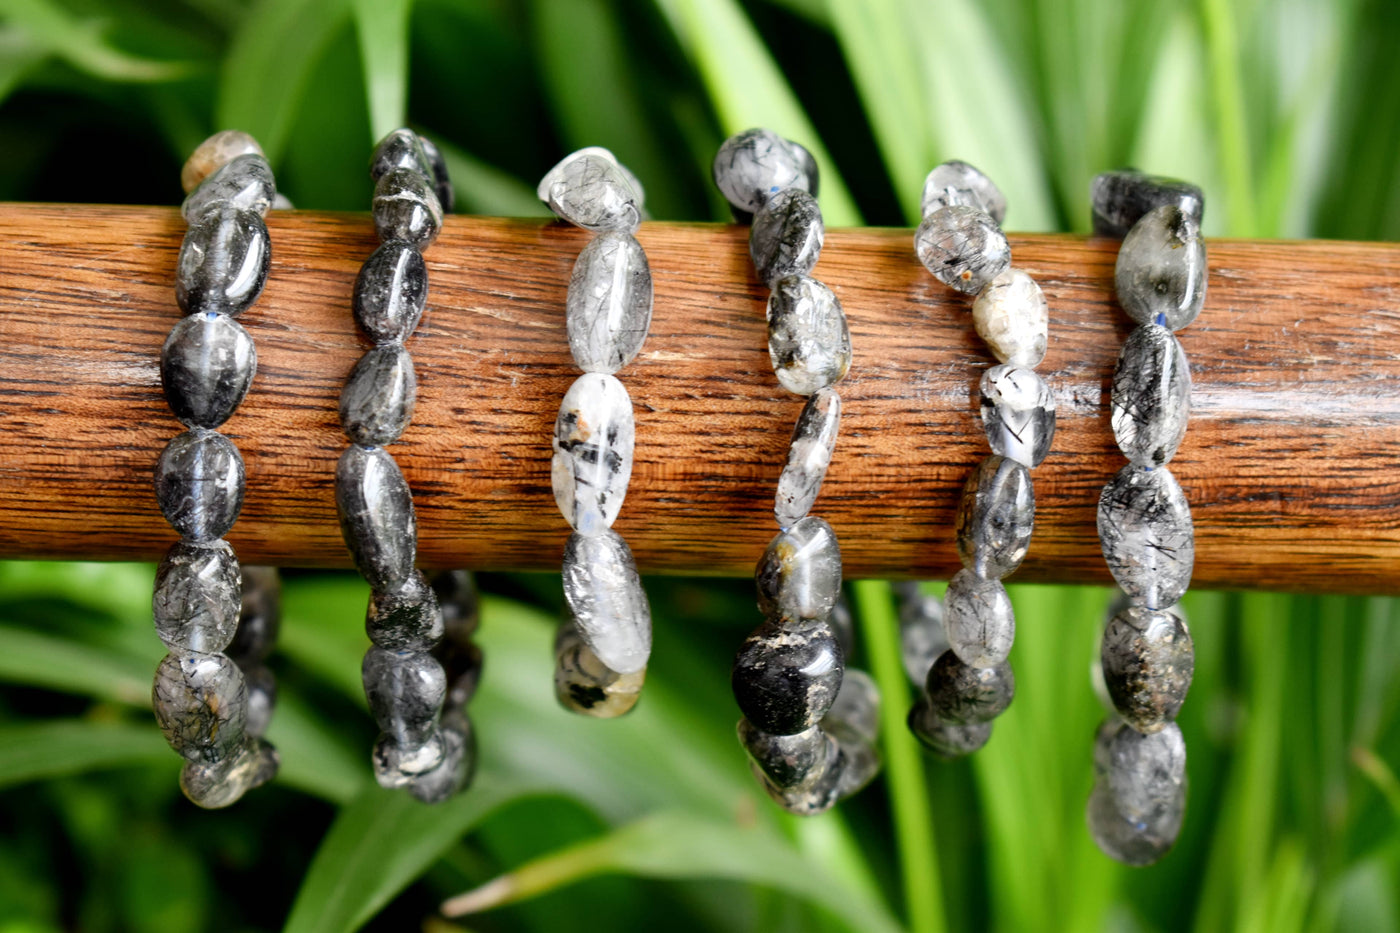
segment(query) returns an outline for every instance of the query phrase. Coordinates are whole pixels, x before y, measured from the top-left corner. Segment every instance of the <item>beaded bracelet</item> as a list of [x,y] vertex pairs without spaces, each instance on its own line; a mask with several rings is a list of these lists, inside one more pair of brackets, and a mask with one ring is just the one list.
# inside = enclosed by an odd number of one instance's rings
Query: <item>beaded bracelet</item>
[[591,147],[570,154],[547,173],[538,186],[538,195],[560,219],[597,234],[581,251],[573,267],[566,298],[566,330],[574,363],[583,371],[563,396],[553,433],[552,486],[557,505],[572,529],[563,557],[564,593],[570,616],[556,638],[555,696],[569,710],[600,718],[618,717],[632,708],[639,696],[651,648],[651,611],[630,550],[621,535],[611,529],[624,500],[633,465],[635,425],[631,400],[623,384],[613,375],[634,359],[646,339],[652,315],[652,280],[645,253],[634,236],[643,217],[644,190],[607,149]]
[[[277,773],[278,758],[274,748],[260,737],[271,709],[271,687],[261,668],[250,703],[249,685],[239,665],[225,653],[236,640],[247,578],[255,602],[260,578],[241,571],[233,549],[223,538],[238,518],[244,493],[244,465],[236,446],[216,429],[231,416],[248,391],[257,369],[253,340],[236,319],[261,295],[270,265],[270,240],[263,219],[276,197],[272,172],[256,142],[244,132],[224,131],[201,143],[184,168],[181,180],[188,193],[181,212],[189,224],[177,261],[176,298],[186,315],[171,331],[161,351],[161,382],[171,411],[189,429],[168,442],[155,465],[154,486],[164,518],[182,535],[158,566],[153,597],[154,627],[169,652],[156,670],[152,707],[168,743],[186,759],[179,782],[189,800],[206,808],[227,806]],[[255,655],[270,646],[253,632],[255,621],[246,634]]]
[[1206,248],[1199,232],[1205,197],[1196,186],[1126,171],[1098,175],[1091,188],[1096,233],[1125,237],[1116,262],[1115,285],[1120,305],[1137,326],[1122,346],[1112,383],[1111,422],[1117,444],[1129,462],[1102,490],[1098,508],[1098,530],[1105,561],[1123,592],[1123,604],[1114,607],[1104,632],[1100,659],[1104,683],[1117,713],[1099,728],[1095,748],[1096,783],[1086,810],[1090,831],[1101,850],[1126,864],[1143,865],[1157,861],[1175,842],[1185,813],[1185,742],[1174,720],[1188,692],[1194,668],[1193,645],[1187,624],[1176,604],[1188,588],[1194,561],[1194,532],[1188,500],[1167,466],[1185,435],[1189,412],[1191,380],[1187,357],[1173,332],[1189,325],[1202,310],[1206,288]]
[[991,451],[966,482],[956,524],[957,547],[963,566],[947,586],[942,619],[949,647],[927,671],[924,690],[908,716],[910,730],[933,751],[948,757],[973,753],[990,739],[992,720],[1008,707],[1014,695],[1014,676],[1007,660],[1016,632],[1013,607],[1001,581],[1018,568],[1027,551],[1034,525],[1034,495],[1030,472],[1048,454],[1055,427],[1055,399],[1049,387],[1032,369],[1045,357],[1048,334],[1048,311],[1042,291],[1027,272],[1011,267],[1010,247],[1000,228],[1006,209],[1005,197],[985,175],[965,162],[949,161],[931,170],[922,195],[923,220],[914,237],[919,259],[938,280],[962,293],[976,295],[971,312],[976,330],[1000,363],[984,372],[980,384],[980,412]]
[[416,521],[411,491],[392,455],[382,446],[396,441],[410,422],[418,388],[413,362],[403,343],[418,325],[426,303],[428,278],[421,251],[433,242],[441,229],[444,199],[451,204],[451,190],[441,153],[411,130],[399,128],[386,136],[374,150],[369,174],[376,183],[371,214],[382,245],[364,262],[354,286],[354,319],[374,345],[355,365],[340,396],[340,421],[351,445],[337,462],[336,499],[343,537],[358,569],[371,588],[365,628],[372,644],[365,656],[361,673],[369,706],[382,731],[372,755],[375,778],[385,788],[403,787],[426,804],[443,801],[464,787],[473,769],[471,736],[464,716],[439,721],[448,692],[447,674],[433,653],[444,633],[443,614],[431,584],[416,568]]
[[[774,513],[780,529],[755,568],[759,607],[767,621],[744,641],[733,664],[732,687],[742,714],[737,733],[752,762],[752,770],[771,797],[784,808],[798,814],[820,813],[870,782],[880,766],[874,747],[878,728],[878,693],[864,673],[844,671],[844,655],[833,617],[841,591],[841,556],[835,532],[825,520],[809,515],[829,466],[839,425],[841,401],[833,386],[845,376],[852,358],[849,331],[839,300],[829,288],[810,276],[824,242],[824,227],[815,196],[818,184],[817,165],[806,149],[767,130],[753,129],[730,138],[720,147],[713,164],[714,181],[740,219],[751,217],[750,252],[758,278],[771,288],[767,311],[770,358],[780,385],[808,399],[793,430],[787,461],[778,482]],[[835,618],[849,620],[843,608]]]

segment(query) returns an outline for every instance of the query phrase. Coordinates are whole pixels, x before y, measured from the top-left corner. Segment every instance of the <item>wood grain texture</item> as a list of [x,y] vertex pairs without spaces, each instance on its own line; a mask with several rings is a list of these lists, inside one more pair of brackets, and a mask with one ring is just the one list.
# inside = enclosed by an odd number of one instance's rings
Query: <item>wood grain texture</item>
[[[1379,244],[1212,240],[1206,311],[1181,336],[1194,368],[1194,411],[1186,440],[1171,466],[1192,502],[1198,540],[1194,586],[1400,593],[1400,247]],[[159,391],[158,350],[178,316],[172,274],[184,227],[175,209],[4,204],[0,221],[0,557],[157,559],[174,539],[157,508],[149,479],[160,449],[179,429]],[[453,217],[429,252],[430,307],[410,344],[421,389],[413,424],[392,449],[416,494],[423,566],[557,569],[567,531],[549,490],[549,440],[559,400],[574,377],[562,320],[568,273],[588,234],[556,223]],[[655,279],[656,309],[651,335],[637,360],[620,373],[637,409],[636,466],[618,527],[647,571],[746,576],[774,531],[772,496],[800,399],[779,389],[766,356],[764,289],[752,276],[744,230],[720,225],[645,224],[640,233]],[[831,230],[815,274],[837,292],[850,320],[856,361],[840,389],[845,408],[834,462],[815,510],[839,532],[848,576],[947,577],[958,567],[951,528],[962,482],[987,449],[976,412],[977,380],[992,361],[972,329],[968,302],[931,279],[914,258],[908,229]],[[269,217],[274,256],[266,293],[241,320],[256,340],[260,368],[251,393],[224,429],[243,451],[249,484],[243,513],[230,538],[245,562],[347,566],[333,503],[334,463],[346,445],[335,414],[340,386],[364,348],[348,310],[355,273],[376,244],[367,215],[294,212]],[[1039,510],[1031,552],[1016,580],[1106,582],[1094,524],[1099,488],[1123,463],[1110,433],[1106,398],[1115,360],[1130,325],[1111,299],[1116,241],[1060,236],[1011,236],[1015,260],[1041,283],[1051,306],[1051,348],[1041,369],[1060,399],[1055,449],[1034,475]]]

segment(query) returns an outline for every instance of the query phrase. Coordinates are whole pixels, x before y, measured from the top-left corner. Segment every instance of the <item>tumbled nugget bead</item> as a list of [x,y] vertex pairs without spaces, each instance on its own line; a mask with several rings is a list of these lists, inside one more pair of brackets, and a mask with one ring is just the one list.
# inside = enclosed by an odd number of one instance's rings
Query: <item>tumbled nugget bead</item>
[[776,192],[754,216],[750,233],[750,254],[759,279],[771,287],[780,279],[808,274],[817,262],[824,242],[824,226],[820,209],[815,198],[799,188],[787,188]]
[[571,153],[545,175],[537,189],[538,196],[562,219],[585,229],[597,232],[617,231],[630,234],[636,232],[641,220],[641,207],[627,175],[612,157],[592,151]]
[[276,189],[272,171],[265,158],[258,154],[245,154],[232,159],[204,181],[182,204],[182,215],[187,222],[194,222],[216,207],[229,206],[251,211],[265,217],[276,196]]
[[362,677],[366,696],[370,709],[381,729],[402,746],[421,743],[434,727],[446,696],[446,679],[441,665],[429,653],[416,651],[394,651],[374,646],[367,651],[362,664]]
[[778,787],[787,788],[798,786],[818,775],[836,759],[838,752],[836,740],[816,725],[804,731],[789,735],[777,735],[762,731],[746,719],[741,719],[737,727],[738,737],[753,763]]
[[465,570],[441,571],[432,578],[432,585],[439,604],[447,638],[455,640],[468,640],[479,626],[479,597],[472,573]]
[[176,265],[176,296],[179,307],[188,313],[211,312],[236,316],[251,306],[262,292],[270,266],[271,248],[266,227],[259,213],[230,206],[214,207],[190,226],[183,240]]
[[1102,173],[1095,177],[1091,186],[1091,198],[1094,234],[1104,236],[1123,237],[1141,217],[1151,210],[1165,206],[1175,206],[1199,224],[1203,221],[1204,193],[1197,186],[1178,180],[1149,175],[1130,170]]
[[779,382],[789,391],[805,396],[838,382],[845,376],[850,366],[852,353],[848,324],[838,299],[826,285],[808,276],[794,276],[777,281],[767,304],[768,340],[771,363]]
[[417,327],[425,306],[429,286],[426,266],[421,254],[412,244],[401,240],[391,240],[382,244],[362,265],[355,283],[352,306],[356,322],[369,338],[378,343],[404,340]]
[[422,573],[415,571],[406,578],[372,590],[366,614],[366,634],[376,646],[388,650],[429,651],[441,639],[444,629],[443,619],[434,590]]
[[971,667],[965,663],[950,649],[942,654],[928,672],[925,688],[932,712],[942,722],[954,725],[966,725],[990,721],[1006,710],[1014,697],[1015,681],[1011,666],[1004,661],[988,667]]
[[855,668],[844,668],[841,686],[836,699],[823,718],[823,726],[848,735],[852,738],[870,744],[876,743],[879,732],[880,691],[869,673]]
[[411,356],[401,344],[387,344],[370,349],[358,361],[342,389],[339,402],[339,413],[343,430],[354,443],[369,446],[385,445],[396,441],[411,421],[417,394],[416,374]]
[[165,396],[172,411],[181,422],[190,427],[216,428],[228,419],[246,395],[256,373],[257,359],[253,341],[241,324],[229,316],[212,312],[190,314],[175,325],[166,339],[161,355],[161,380]]
[[620,674],[634,673],[645,668],[651,649],[651,621],[649,605],[630,550],[620,535],[606,529],[601,535],[589,537],[576,532],[568,538],[563,559],[563,580],[565,597],[582,637],[604,665]]
[[443,219],[442,208],[437,198],[432,181],[419,171],[404,169],[395,169],[384,174],[377,182],[372,202],[372,214],[377,234],[381,241],[401,240],[422,249],[431,244],[440,231]]
[[826,520],[808,515],[774,537],[757,564],[755,576],[759,608],[768,619],[786,621],[825,620],[841,595],[841,554],[835,533]]
[[963,565],[982,577],[1000,579],[1014,572],[1020,565],[1027,551],[1034,527],[1035,499],[1029,469],[1020,462],[994,455],[985,458],[966,481],[955,525],[958,550]]
[[157,668],[152,694],[153,706],[158,724],[172,748],[188,760],[218,761],[228,756],[243,739],[246,716],[246,691],[243,675],[235,663],[222,654],[167,654]]
[[218,540],[206,545],[196,545],[181,541],[172,546],[160,564],[156,574],[152,605],[155,628],[163,643],[172,651],[214,654],[223,651],[233,640],[239,623],[241,586],[239,565],[232,548],[224,541]]
[[1032,370],[1003,364],[987,369],[980,382],[980,410],[986,436],[994,453],[1033,468],[1041,463],[1050,450],[1056,426],[1056,403],[1053,393],[1043,379]]
[[202,808],[215,809],[228,806],[239,800],[246,792],[271,780],[277,773],[279,760],[276,750],[259,737],[248,735],[234,752],[219,762],[188,761],[182,769],[179,780],[181,788],[189,800]]
[[989,214],[971,207],[955,205],[940,208],[925,217],[915,233],[916,253],[921,262],[940,282],[963,293],[975,295],[1009,267],[1011,258],[1009,245],[1003,233]]
[[906,673],[912,684],[923,685],[928,672],[934,663],[949,647],[943,620],[943,601],[940,597],[917,592],[901,601],[899,617],[901,645],[901,656]]
[[1155,324],[1144,324],[1135,329],[1126,340],[1120,353],[1114,375],[1111,394],[1111,422],[1115,438],[1124,455],[1135,465],[1150,467],[1161,466],[1172,459],[1185,435],[1189,418],[1191,383],[1189,364],[1180,343],[1169,329]]
[[838,741],[835,756],[827,765],[799,784],[789,787],[780,786],[765,774],[756,762],[751,762],[750,769],[771,799],[785,810],[797,816],[813,816],[830,810],[842,797],[843,784],[841,779],[845,769],[845,755]]
[[596,718],[614,718],[629,712],[636,704],[645,680],[645,668],[626,674],[620,674],[604,665],[584,641],[576,626],[570,622],[562,626],[556,635],[555,648],[556,663],[554,676],[555,694],[559,703],[571,711]]
[[264,660],[271,652],[279,634],[281,613],[280,598],[280,575],[276,567],[241,565],[242,587],[241,606],[234,640],[224,651],[242,666]]
[[426,771],[410,777],[406,785],[410,794],[422,803],[435,804],[447,800],[465,787],[471,780],[475,770],[476,754],[476,738],[469,719],[460,713],[450,712],[444,715],[441,730],[442,759],[437,765]]
[[560,511],[578,534],[592,536],[605,534],[616,518],[624,501],[632,469],[635,439],[635,424],[630,397],[621,382],[611,375],[588,372],[574,381],[562,400],[555,425],[551,474],[553,492]]
[[843,673],[841,648],[829,625],[821,620],[799,623],[765,623],[746,638],[736,655],[731,672],[731,687],[740,710],[759,730],[778,735],[789,735],[804,731],[820,722],[834,702],[840,689]]
[[626,233],[609,232],[598,235],[581,250],[572,271],[566,302],[566,327],[574,364],[587,373],[615,373],[634,359],[646,339],[652,317],[653,301],[652,277],[644,251],[634,237]]
[[182,168],[181,179],[183,190],[188,194],[192,192],[207,178],[234,158],[246,154],[263,155],[262,149],[251,135],[237,130],[225,130],[216,133],[204,140],[192,153]]
[[840,396],[832,388],[822,388],[813,393],[805,405],[795,425],[788,451],[787,461],[779,477],[775,499],[775,517],[780,528],[788,528],[806,516],[818,497],[832,457],[839,427],[841,404]]
[[352,446],[339,458],[336,476],[336,498],[343,537],[357,568],[373,589],[382,589],[413,574],[416,549],[416,519],[409,488],[392,456],[382,449]]
[[1101,781],[1093,788],[1086,810],[1086,820],[1092,837],[1099,848],[1110,857],[1129,866],[1142,867],[1155,863],[1169,851],[1179,835],[1185,811],[1185,788],[1177,797],[1160,808],[1147,820],[1130,818],[1119,810],[1110,792]]
[[1039,286],[1030,275],[1020,269],[1008,268],[990,281],[978,294],[973,304],[973,318],[975,329],[1001,363],[1033,368],[1044,359],[1048,341],[1048,310],[1046,300]]
[[1167,468],[1146,469],[1129,463],[1104,487],[1099,501],[1097,526],[1105,560],[1115,580],[1135,605],[1164,610],[1175,604],[1188,588],[1194,564],[1194,536],[1189,504],[1177,481]]
[[755,214],[774,193],[789,187],[800,188],[815,196],[817,192],[816,164],[806,149],[769,130],[756,128],[731,136],[719,147],[712,165],[713,180],[729,203],[740,211]]
[[1149,734],[1138,733],[1126,723],[1109,721],[1100,727],[1095,746],[1095,772],[1100,785],[1108,791],[1117,811],[1131,821],[1151,823],[1178,806],[1185,791],[1186,767],[1186,749],[1180,729],[1175,723],[1169,723],[1159,731]]
[[154,485],[158,502],[165,518],[183,537],[193,542],[205,542],[222,537],[231,529],[241,510],[244,492],[245,476],[242,458],[233,443],[217,432],[197,428],[179,434],[168,443],[158,459],[154,473]]
[[370,158],[370,177],[377,183],[384,175],[396,170],[411,170],[436,183],[436,176],[432,162],[424,145],[424,140],[410,129],[402,128],[389,132],[376,146]]
[[1119,251],[1115,269],[1115,287],[1119,302],[1127,314],[1139,324],[1160,323],[1172,330],[1182,329],[1194,321],[1203,306],[1207,285],[1207,260],[1205,243],[1198,224],[1177,207],[1159,207],[1145,214],[1128,233]]
[[428,138],[420,135],[418,138],[424,153],[431,167],[431,175],[440,204],[445,213],[451,213],[455,207],[455,191],[451,182],[446,161],[440,149]]
[[960,725],[944,722],[934,713],[927,696],[922,696],[915,702],[907,718],[907,724],[910,731],[926,749],[945,759],[952,759],[967,756],[982,748],[989,739],[992,731],[992,721]]
[[975,209],[989,214],[998,226],[1003,223],[1007,208],[1006,199],[995,184],[983,173],[966,162],[950,160],[935,167],[926,177],[921,200],[921,216],[926,217],[938,208],[957,205]]
[[450,743],[439,725],[430,723],[424,726],[422,740],[402,744],[393,735],[386,733],[379,735],[371,754],[372,766],[377,783],[382,787],[388,788],[411,787],[414,779],[439,767],[447,758]]
[[255,737],[262,736],[270,725],[277,693],[275,677],[266,666],[259,664],[249,666],[240,665],[244,675],[247,700],[246,704],[245,735]]
[[1194,670],[1194,655],[1191,637],[1184,621],[1174,612],[1127,607],[1115,614],[1106,627],[1101,648],[1101,662],[1104,681],[1115,707],[1126,722],[1140,733],[1156,732],[1176,718],[1189,689]]
[[1003,585],[996,579],[982,579],[973,570],[963,569],[956,574],[950,582],[945,598],[944,622],[950,648],[967,664],[974,667],[991,667],[1006,659],[1014,641],[1015,625],[1013,608]]

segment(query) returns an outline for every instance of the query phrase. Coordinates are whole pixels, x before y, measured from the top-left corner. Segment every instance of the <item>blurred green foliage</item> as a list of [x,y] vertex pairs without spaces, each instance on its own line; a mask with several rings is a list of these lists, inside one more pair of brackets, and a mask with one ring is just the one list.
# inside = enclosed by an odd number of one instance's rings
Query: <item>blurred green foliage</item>
[[[469,794],[433,810],[372,786],[366,754],[373,737],[358,679],[365,586],[351,574],[292,573],[276,670],[283,690],[271,736],[284,758],[280,779],[226,812],[196,812],[176,790],[177,763],[149,721],[149,681],[162,650],[149,625],[150,566],[9,563],[0,576],[0,931],[429,929],[552,930],[570,925],[676,929],[1399,930],[1400,920],[1400,617],[1389,599],[1192,593],[1186,603],[1197,645],[1197,679],[1181,720],[1190,747],[1191,804],[1178,848],[1155,868],[1128,871],[1098,854],[1083,827],[1093,729],[1102,714],[1088,675],[1108,594],[1085,588],[1016,587],[1018,699],[983,753],[954,765],[922,761],[900,723],[902,697],[887,590],[859,590],[867,663],[885,688],[887,776],[835,813],[802,822],[778,812],[753,785],[736,741],[727,672],[733,647],[755,621],[748,582],[651,579],[657,636],[646,696],[636,713],[611,724],[578,720],[553,704],[548,643],[562,596],[554,575],[485,576],[486,678],[471,711],[481,735],[481,774]],[[182,157],[213,129],[235,126],[256,133],[272,158],[280,186],[301,208],[364,210],[371,141],[408,119],[448,153],[463,212],[539,215],[533,182],[568,149],[608,145],[645,181],[650,211],[660,219],[723,219],[707,164],[724,135],[760,123],[803,141],[821,158],[828,223],[904,225],[914,218],[923,173],[943,157],[974,161],[1007,191],[1013,230],[1085,229],[1089,178],[1125,162],[1203,183],[1211,235],[1400,238],[1400,19],[1391,0],[937,0],[184,0],[0,0],[0,199],[175,204]],[[488,890],[502,906],[451,924],[435,916],[441,900],[501,878]]]

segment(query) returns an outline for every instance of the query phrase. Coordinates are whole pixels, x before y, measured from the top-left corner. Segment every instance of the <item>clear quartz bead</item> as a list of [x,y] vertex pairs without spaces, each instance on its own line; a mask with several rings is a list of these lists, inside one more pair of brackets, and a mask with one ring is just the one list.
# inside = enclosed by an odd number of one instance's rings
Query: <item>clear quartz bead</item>
[[575,380],[563,398],[555,424],[551,475],[556,504],[573,529],[582,536],[598,536],[606,533],[620,512],[631,476],[635,439],[635,425],[631,401],[623,384],[613,376],[600,373],[586,373]]
[[980,411],[987,439],[994,453],[1033,468],[1041,463],[1051,448],[1056,424],[1056,404],[1054,395],[1043,379],[1032,370],[1004,364],[987,369],[980,382]]
[[757,565],[755,576],[760,611],[769,619],[789,621],[826,619],[839,599],[842,579],[840,550],[836,536],[830,525],[821,518],[808,516],[774,537]]
[[1042,291],[1030,275],[1019,269],[1007,268],[981,289],[973,303],[973,319],[976,330],[1000,362],[1017,366],[1034,367],[1044,359],[1048,342],[1048,307]]
[[270,238],[262,217],[255,211],[240,208],[230,202],[213,206],[190,225],[182,242],[176,265],[176,298],[180,308],[187,313],[212,312],[236,317],[252,305],[262,292],[270,268],[271,256]]
[[206,312],[188,315],[173,327],[161,351],[161,381],[166,399],[176,417],[188,427],[217,428],[229,418],[248,392],[256,373],[257,356],[253,341],[242,325],[228,315]]
[[821,388],[812,394],[799,416],[792,435],[786,463],[779,478],[775,498],[775,517],[780,528],[790,527],[805,517],[818,497],[834,451],[841,413],[841,399],[833,388]]
[[924,594],[916,590],[901,599],[899,617],[901,640],[901,654],[906,673],[911,683],[922,686],[932,665],[949,647],[943,620],[943,600],[937,596]]
[[771,287],[780,279],[808,274],[816,264],[824,241],[824,226],[820,209],[815,198],[799,188],[786,188],[772,195],[754,217],[750,233],[750,254],[759,279]]
[[911,709],[907,719],[908,729],[925,748],[944,759],[953,759],[967,756],[982,748],[991,737],[992,721],[962,725],[944,722],[936,716],[927,697],[920,697]]
[[263,155],[261,148],[253,137],[245,132],[234,130],[224,130],[214,134],[202,142],[192,153],[182,168],[181,181],[183,189],[187,194],[192,193],[207,178],[236,157],[247,154]]
[[1185,622],[1176,611],[1126,606],[1113,615],[1105,629],[1101,651],[1101,668],[1105,686],[1118,712],[1130,726],[1143,734],[1158,731],[1175,718],[1185,699],[1194,673],[1193,643]]
[[650,609],[630,550],[617,532],[606,530],[598,536],[586,536],[576,532],[569,537],[564,553],[563,578],[565,598],[584,641],[606,667],[621,674],[634,673],[645,669],[650,653],[652,639]]
[[950,650],[943,653],[928,672],[925,689],[933,713],[943,724],[966,725],[991,721],[1008,708],[1014,696],[1015,680],[1010,665],[1004,661],[990,667],[976,668],[963,663],[954,651]]
[[1028,549],[1034,526],[1035,498],[1029,470],[1022,463],[993,454],[984,459],[966,481],[955,525],[958,550],[964,566],[972,570],[980,577],[1002,579],[1018,568]]
[[1164,206],[1152,210],[1139,219],[1125,238],[1119,251],[1115,269],[1115,285],[1118,301],[1128,315],[1139,324],[1160,323],[1172,330],[1180,330],[1193,322],[1203,307],[1207,285],[1207,263],[1206,248],[1198,223],[1176,206]]
[[1115,579],[1134,604],[1154,609],[1166,609],[1175,604],[1188,588],[1194,564],[1194,534],[1189,505],[1177,481],[1166,467],[1148,469],[1128,464],[1102,490],[1098,508],[1098,531],[1105,560]]
[[367,446],[379,446],[395,442],[411,422],[417,398],[417,380],[413,359],[401,344],[392,343],[375,347],[366,352],[356,364],[342,389],[339,401],[339,412],[342,429],[353,443]]
[[772,366],[780,384],[789,391],[806,396],[840,381],[846,374],[851,363],[852,353],[848,324],[838,299],[826,285],[808,276],[792,276],[778,281],[774,286],[767,305],[768,341]]
[[356,278],[352,306],[356,321],[369,338],[379,343],[403,340],[415,330],[424,311],[429,285],[425,262],[417,248],[403,240],[391,240],[382,244],[363,264]]
[[336,498],[342,535],[358,569],[373,588],[380,590],[413,574],[416,552],[416,521],[410,490],[392,456],[381,448],[351,446],[341,457],[337,465]]
[[627,674],[620,674],[604,665],[584,641],[576,626],[569,622],[560,627],[555,643],[556,664],[554,678],[556,699],[568,710],[595,718],[615,718],[629,712],[636,704],[645,681],[645,667]]
[[1203,221],[1204,195],[1199,187],[1182,181],[1144,174],[1133,170],[1105,172],[1095,177],[1091,187],[1091,197],[1094,233],[1101,236],[1124,237],[1138,220],[1148,212],[1158,207],[1171,206],[1179,208],[1198,225]]
[[753,763],[773,785],[782,788],[801,786],[824,771],[838,756],[837,742],[818,725],[790,735],[780,735],[764,732],[746,719],[741,719],[738,725],[739,739]]
[[378,237],[383,242],[398,240],[406,242],[421,250],[430,245],[439,234],[443,221],[442,207],[437,197],[435,183],[420,170],[399,168],[386,172],[377,181],[372,202],[372,215]]
[[1112,857],[1131,865],[1151,864],[1168,851],[1178,835],[1184,813],[1186,788],[1186,750],[1180,730],[1173,722],[1157,732],[1145,736],[1121,721],[1111,720],[1100,726],[1095,745],[1095,769],[1097,780],[1087,812],[1090,831],[1099,847]]
[[993,218],[983,211],[959,205],[938,208],[925,217],[915,233],[915,247],[918,258],[934,277],[944,284],[966,294],[975,295],[1009,267],[1011,258],[1009,244]]
[[719,190],[736,210],[749,214],[756,214],[772,195],[786,188],[799,188],[815,196],[818,182],[815,162],[807,150],[769,130],[755,128],[735,135],[726,140],[717,152],[712,167],[713,178]]
[[447,685],[443,669],[436,659],[426,652],[394,651],[372,646],[366,653],[362,665],[362,679],[369,707],[381,729],[401,747],[421,745],[436,728],[438,717],[445,701]]
[[640,224],[642,211],[639,194],[633,186],[631,177],[609,153],[604,154],[595,149],[575,152],[566,157],[546,174],[537,188],[538,195],[558,217],[577,226],[596,232],[616,231],[630,234],[635,232]]
[[1014,612],[1008,595],[999,580],[980,578],[973,570],[963,569],[956,574],[950,582],[945,598],[944,622],[950,646],[965,663],[974,667],[991,667],[1007,659],[1014,640],[1015,628]]
[[190,761],[218,762],[232,754],[243,740],[247,713],[247,698],[244,678],[236,664],[223,654],[168,654],[158,666],[153,686],[152,699],[157,722],[171,747]]
[[935,167],[926,177],[921,200],[921,216],[925,217],[941,207],[957,205],[969,207],[986,213],[1000,226],[1004,221],[1007,208],[1006,199],[994,183],[983,173],[968,163],[957,160],[949,160]]
[[177,542],[167,553],[157,570],[153,599],[153,615],[157,633],[170,651],[215,654],[230,646],[237,629],[241,604],[241,580],[239,564],[231,547],[221,539],[206,545]]
[[236,802],[248,791],[270,781],[277,774],[279,758],[275,749],[263,739],[249,734],[232,754],[217,762],[187,761],[180,774],[180,785],[187,798],[201,808],[214,809],[226,807]]
[[609,232],[599,235],[586,245],[575,261],[567,294],[566,325],[571,351],[576,365],[587,373],[616,373],[634,359],[646,339],[651,322],[653,303],[652,278],[644,251],[634,237],[627,233]]
[[233,443],[220,433],[203,429],[192,429],[176,436],[167,445],[158,459],[154,473],[154,482],[158,503],[167,521],[188,541],[202,543],[220,538],[231,529],[241,509],[245,482],[244,463]]
[[1144,324],[1136,328],[1126,340],[1120,353],[1114,375],[1111,396],[1111,422],[1115,438],[1124,455],[1136,466],[1159,467],[1171,460],[1185,436],[1190,408],[1191,377],[1188,361],[1179,341],[1169,329],[1156,324]]
[[182,204],[182,215],[187,222],[194,222],[217,206],[230,206],[255,212],[264,217],[271,208],[276,196],[276,186],[270,166],[262,155],[250,153],[236,156],[203,181],[199,186]]

